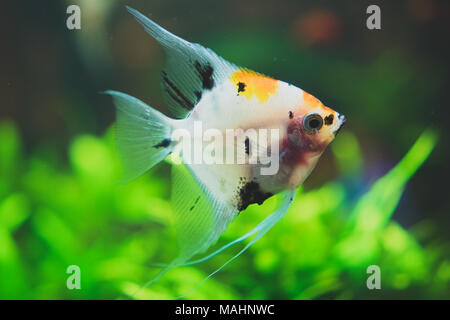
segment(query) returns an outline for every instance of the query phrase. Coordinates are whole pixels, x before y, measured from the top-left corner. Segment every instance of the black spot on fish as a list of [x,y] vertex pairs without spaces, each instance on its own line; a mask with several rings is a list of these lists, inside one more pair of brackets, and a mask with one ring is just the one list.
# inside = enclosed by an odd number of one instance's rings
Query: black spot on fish
[[200,76],[200,78],[202,82],[202,87],[205,89],[209,90],[213,88],[214,87],[214,83],[213,74],[214,70],[210,64],[207,64],[203,66],[197,61],[196,61],[194,65],[196,69]]
[[173,82],[169,80],[167,73],[164,70],[162,73],[163,83],[166,91],[171,97],[174,100],[182,107],[188,110],[190,110],[194,108],[194,104],[181,92]]
[[198,103],[201,99],[202,95],[201,91],[195,90],[194,93],[196,95],[197,101]]
[[192,211],[195,207],[195,206],[198,202],[200,200],[200,196],[198,196],[195,201],[193,205],[189,210],[190,211]]
[[238,91],[237,89],[238,95],[240,92],[244,92],[245,90],[246,84],[242,82],[238,82]]
[[291,111],[289,111],[289,119],[293,119],[293,112]]
[[160,142],[152,147],[155,147],[153,148],[168,147],[170,145],[171,141],[170,139],[166,138],[164,139]]
[[240,189],[239,194],[240,199],[238,205],[238,210],[241,211],[245,210],[250,204],[256,203],[260,205],[268,198],[274,194],[261,191],[259,184],[253,181],[247,183]]
[[331,125],[333,122],[334,118],[333,114],[331,114],[327,116],[324,119],[325,126],[326,125]]
[[341,123],[339,127],[334,133],[335,136],[337,136],[337,135],[345,123],[346,121],[346,119],[344,115],[340,115],[339,118],[340,121],[341,119]]

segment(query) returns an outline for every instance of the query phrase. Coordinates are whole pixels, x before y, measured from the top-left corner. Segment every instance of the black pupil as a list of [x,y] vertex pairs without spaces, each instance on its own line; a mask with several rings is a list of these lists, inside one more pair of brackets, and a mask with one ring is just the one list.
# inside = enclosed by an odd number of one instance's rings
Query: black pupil
[[311,129],[315,129],[319,127],[320,125],[320,121],[317,119],[312,119],[309,121],[309,125]]

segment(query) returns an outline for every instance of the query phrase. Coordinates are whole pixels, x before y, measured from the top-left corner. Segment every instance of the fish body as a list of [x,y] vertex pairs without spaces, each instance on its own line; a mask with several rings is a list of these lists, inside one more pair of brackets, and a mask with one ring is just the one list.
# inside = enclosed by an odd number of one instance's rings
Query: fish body
[[[114,97],[117,113],[117,145],[124,163],[126,182],[140,175],[171,154],[179,153],[182,164],[173,166],[173,187],[172,194],[180,247],[180,255],[162,271],[161,275],[176,266],[187,263],[194,255],[204,251],[212,245],[238,213],[255,203],[260,204],[273,195],[282,193],[283,199],[278,209],[247,234],[220,249],[209,257],[255,234],[249,245],[264,235],[287,211],[295,196],[295,191],[311,172],[325,149],[345,122],[345,117],[324,105],[312,95],[293,85],[232,64],[201,45],[188,42],[170,33],[137,11],[127,7],[128,11],[142,24],[145,30],[161,44],[167,55],[167,67],[162,73],[162,85],[172,116],[168,117],[137,99],[116,91],[106,91]],[[194,161],[203,150],[196,149],[196,145],[205,145],[205,136],[199,133],[212,133],[207,143],[215,155],[215,162]],[[231,129],[231,143],[219,141],[218,137],[227,137]]]
[[[243,164],[233,165],[221,164],[214,176],[226,175],[227,182],[223,188],[214,188],[230,195],[230,199],[241,209],[245,209],[248,205],[254,203],[231,195],[240,192],[246,186],[242,182],[257,184],[254,191],[269,195],[275,194],[287,189],[296,189],[306,178],[314,167],[325,148],[334,138],[335,134],[346,120],[343,116],[331,109],[326,107],[318,100],[301,89],[282,81],[278,80],[244,69],[238,69],[229,77],[229,81],[224,81],[212,90],[205,92],[191,113],[176,126],[193,132],[194,122],[202,122],[204,130],[211,128],[218,129],[224,136],[227,129],[232,128],[239,128],[243,130],[264,128],[268,130],[275,129],[281,134],[278,142],[280,159],[278,159],[279,167],[276,173],[271,175],[260,175],[259,164]],[[305,131],[302,122],[307,114],[317,114],[324,119],[328,117],[328,123],[323,125],[323,131],[312,134]],[[257,201],[258,197],[250,197]]]

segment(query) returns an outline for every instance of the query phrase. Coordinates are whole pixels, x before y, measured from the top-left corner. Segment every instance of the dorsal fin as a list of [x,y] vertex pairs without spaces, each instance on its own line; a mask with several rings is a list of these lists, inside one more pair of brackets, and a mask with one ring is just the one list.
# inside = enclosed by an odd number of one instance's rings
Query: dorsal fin
[[145,29],[154,38],[161,44],[167,55],[167,62],[165,70],[162,73],[162,84],[166,100],[174,116],[178,118],[184,118],[194,107],[202,97],[205,92],[212,89],[223,81],[229,78],[233,72],[238,69],[236,66],[215,54],[213,51],[198,44],[194,44],[177,37],[137,11],[127,6],[127,9]]

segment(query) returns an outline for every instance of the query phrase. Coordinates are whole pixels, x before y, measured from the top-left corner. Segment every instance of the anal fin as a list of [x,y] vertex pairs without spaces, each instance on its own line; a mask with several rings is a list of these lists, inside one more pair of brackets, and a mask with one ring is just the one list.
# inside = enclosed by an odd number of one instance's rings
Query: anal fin
[[282,198],[277,209],[272,214],[267,217],[248,233],[240,237],[201,259],[198,259],[187,263],[184,265],[191,265],[203,262],[209,259],[228,248],[248,238],[253,235],[255,235],[247,245],[236,254],[208,276],[194,288],[182,296],[178,297],[179,298],[184,297],[195,290],[206,281],[247,250],[251,246],[262,237],[286,214],[295,198],[296,190],[286,190],[281,194]]

